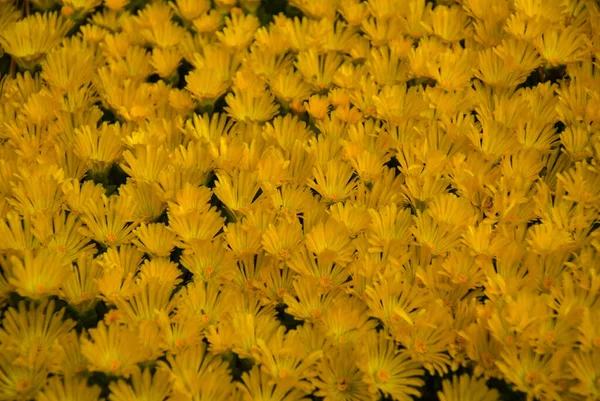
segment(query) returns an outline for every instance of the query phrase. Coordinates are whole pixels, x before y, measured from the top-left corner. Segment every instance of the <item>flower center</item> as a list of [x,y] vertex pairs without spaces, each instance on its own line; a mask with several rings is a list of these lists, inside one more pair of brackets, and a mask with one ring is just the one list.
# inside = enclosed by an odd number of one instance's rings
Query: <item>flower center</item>
[[110,370],[115,371],[117,371],[121,366],[121,365],[120,361],[116,360],[112,360],[111,362],[110,360],[109,366]]
[[32,383],[30,379],[19,379],[16,384],[15,389],[16,387],[17,392],[22,393],[28,392],[31,388],[32,387]]
[[349,380],[346,378],[341,378],[337,380],[337,389],[341,392],[345,392],[348,388],[349,384]]
[[539,375],[537,372],[533,371],[528,371],[525,375],[525,379],[526,383],[530,385],[534,385],[538,383],[539,379]]
[[426,352],[428,347],[425,341],[419,339],[415,341],[414,345],[415,351],[422,354]]
[[389,374],[386,370],[382,369],[379,369],[376,374],[379,381],[384,382],[388,381],[389,379]]
[[110,244],[114,243],[115,242],[117,237],[115,232],[108,232],[106,235],[107,242]]

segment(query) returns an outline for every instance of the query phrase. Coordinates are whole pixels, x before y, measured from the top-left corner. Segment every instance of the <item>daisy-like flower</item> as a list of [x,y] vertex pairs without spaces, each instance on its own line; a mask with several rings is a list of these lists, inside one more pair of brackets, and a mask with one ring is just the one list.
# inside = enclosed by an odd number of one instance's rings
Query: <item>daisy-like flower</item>
[[79,231],[84,235],[91,238],[107,247],[112,246],[117,246],[128,243],[133,239],[135,235],[133,231],[139,223],[131,216],[132,212],[132,207],[135,203],[126,197],[114,195],[110,197],[103,196],[99,203],[90,199],[85,208],[86,214],[81,218],[85,226]]
[[423,372],[420,368],[420,364],[415,361],[411,361],[409,356],[403,351],[399,351],[393,341],[385,338],[383,333],[376,334],[374,333],[367,338],[366,348],[363,355],[360,359],[359,368],[364,375],[363,380],[368,386],[370,392],[375,393],[379,391],[396,399],[408,401],[412,399],[411,396],[419,397],[422,394],[416,389],[424,383],[419,377]]
[[590,42],[588,36],[571,27],[568,27],[560,31],[551,30],[542,34],[536,44],[542,57],[547,61],[550,66],[554,66],[562,64],[567,64],[583,60],[588,54],[590,47]]
[[207,352],[205,344],[201,343],[187,348],[174,356],[168,355],[167,360],[168,364],[163,362],[160,363],[161,369],[165,369],[169,374],[175,396],[188,397],[192,399],[201,399],[203,396],[217,401],[230,399],[233,388],[227,367],[226,362],[217,355],[213,355]]
[[16,308],[9,308],[2,321],[2,327],[0,331],[0,340],[3,346],[3,350],[0,354],[5,354],[9,352],[13,355],[12,363],[34,369],[36,365],[52,356],[58,346],[57,339],[75,326],[75,322],[68,318],[63,320],[66,309],[57,310],[55,301],[43,301],[38,305],[26,305],[23,300]]
[[109,375],[129,377],[137,368],[136,364],[144,360],[143,356],[142,347],[138,339],[137,332],[120,324],[112,324],[107,327],[104,322],[100,321],[97,328],[90,329],[88,333],[83,335],[81,339],[81,350],[88,362],[88,368],[92,371],[98,371],[103,372]]
[[260,23],[257,17],[251,14],[245,15],[242,13],[233,13],[225,19],[225,26],[222,31],[216,33],[217,38],[226,46],[237,50],[246,49],[252,40],[254,34],[259,27]]
[[255,365],[250,371],[242,373],[242,383],[236,383],[239,389],[242,394],[241,399],[245,401],[249,401],[259,399],[266,400],[297,401],[306,399],[306,393],[289,385],[273,382],[267,372]]
[[469,34],[469,30],[470,20],[462,8],[457,6],[449,7],[443,5],[439,5],[430,12],[429,20],[424,25],[430,33],[432,33],[447,42],[454,43],[459,41]]
[[577,380],[577,384],[570,388],[570,391],[585,397],[594,398],[600,396],[600,384],[598,368],[600,365],[600,350],[596,348],[591,351],[584,353],[576,353],[571,361],[568,362],[569,366],[572,370],[573,374]]
[[110,390],[109,401],[127,401],[139,399],[158,400],[163,400],[168,398],[171,394],[172,386],[169,380],[169,374],[166,370],[158,369],[153,375],[150,369],[143,369],[137,368],[132,371],[131,379],[131,383],[121,380],[111,382],[109,386]]
[[99,128],[93,128],[89,126],[85,126],[75,129],[74,148],[74,153],[80,158],[86,161],[93,174],[105,174],[120,157],[124,149],[123,143],[119,134],[119,127],[110,126],[105,123]]
[[97,304],[99,293],[98,286],[96,280],[100,278],[102,274],[102,266],[88,254],[82,253],[77,258],[73,274],[62,284],[60,293],[62,298],[66,300],[70,305],[82,315],[93,308]]
[[356,185],[356,181],[353,177],[353,168],[347,163],[340,161],[332,160],[327,162],[325,168],[318,166],[313,169],[314,181],[309,181],[308,185],[320,194],[327,203],[334,203],[346,200],[351,194]]
[[476,398],[485,401],[497,401],[499,398],[499,394],[497,390],[493,389],[489,389],[486,385],[484,380],[476,379],[471,376],[465,374],[460,376],[453,376],[452,380],[444,380],[442,383],[442,391],[437,392],[440,401],[457,401],[465,399],[472,399]]
[[54,12],[52,13],[37,13],[27,17],[5,28],[0,34],[0,44],[4,49],[8,53],[14,57],[21,67],[28,69],[34,68],[43,58],[47,53],[60,43],[71,27],[71,23]]
[[349,234],[344,225],[341,224],[332,219],[325,220],[326,223],[320,222],[313,227],[306,235],[305,242],[307,250],[315,255],[319,262],[328,263],[334,263],[344,265],[348,263],[352,258],[354,251]]
[[174,247],[176,237],[175,233],[167,229],[165,225],[161,223],[157,223],[153,224],[143,224],[138,227],[135,232],[137,238],[132,241],[139,249],[149,254],[153,257],[168,257]]
[[284,335],[284,330],[280,329],[268,344],[262,339],[257,339],[257,351],[255,354],[261,365],[261,369],[272,378],[272,382],[292,388],[298,389],[308,393],[312,392],[313,387],[309,380],[315,376],[314,366],[319,361],[322,356],[322,351],[314,351],[307,355],[304,355],[297,351],[303,346],[298,341],[296,337]]
[[12,256],[10,259],[10,265],[8,271],[8,281],[16,290],[20,295],[34,299],[38,299],[46,297],[50,295],[57,295],[60,288],[73,272],[69,263],[62,254],[43,248],[33,251],[27,249],[22,257]]
[[11,353],[0,352],[0,391],[2,395],[8,399],[19,401],[24,401],[29,400],[36,396],[44,385],[48,371],[47,364],[38,359],[36,364],[31,367],[25,367],[20,365],[14,364]]
[[354,362],[358,354],[355,349],[348,355],[347,350],[342,351],[338,350],[330,350],[322,359],[319,365],[318,377],[312,380],[317,388],[316,395],[323,397],[327,401],[370,401],[376,399],[376,396],[368,391],[368,385],[362,381],[362,373]]
[[529,395],[527,396],[538,398],[559,398],[558,393],[560,390],[559,382],[567,377],[567,373],[561,368],[566,361],[565,349],[559,352],[544,354],[536,354],[528,347],[519,350],[514,349],[508,350],[502,355],[502,361],[497,362],[497,365],[508,381],[514,384],[517,389]]
[[260,185],[257,179],[257,173],[245,171],[235,170],[230,174],[222,172],[217,172],[217,179],[213,193],[224,203],[226,207],[234,213],[237,218],[242,216],[252,209],[254,203],[258,201],[259,197]]
[[289,222],[284,220],[274,225],[270,225],[263,235],[262,240],[263,249],[268,253],[285,262],[292,258],[297,247],[301,244],[303,237],[302,227],[298,221]]
[[250,91],[244,91],[234,88],[233,93],[228,94],[226,97],[227,106],[224,108],[231,117],[240,122],[259,123],[263,123],[271,119],[279,113],[279,106],[275,104],[275,97],[267,90],[262,91],[262,93],[253,93]]
[[48,382],[42,391],[37,395],[36,400],[43,401],[58,401],[83,399],[93,401],[100,401],[101,388],[96,385],[88,386],[87,380],[75,377],[69,378],[62,378],[55,376],[48,380]]

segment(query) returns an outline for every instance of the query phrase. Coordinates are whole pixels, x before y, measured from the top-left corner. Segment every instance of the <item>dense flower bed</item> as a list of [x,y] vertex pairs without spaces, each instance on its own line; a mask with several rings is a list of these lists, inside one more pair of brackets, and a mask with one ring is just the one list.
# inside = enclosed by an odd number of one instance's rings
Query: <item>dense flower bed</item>
[[600,391],[600,5],[592,0],[292,0],[289,4],[246,0],[156,0],[0,0],[0,267],[0,400],[172,401],[185,400],[320,400],[337,401],[437,399],[444,401],[545,400],[598,400]]

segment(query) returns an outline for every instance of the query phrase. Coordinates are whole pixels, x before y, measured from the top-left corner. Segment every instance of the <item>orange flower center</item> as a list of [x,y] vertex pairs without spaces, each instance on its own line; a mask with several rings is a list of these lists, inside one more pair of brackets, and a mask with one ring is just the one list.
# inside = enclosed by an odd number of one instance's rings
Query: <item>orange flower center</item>
[[61,12],[62,16],[67,17],[67,18],[72,16],[75,12],[75,10],[72,6],[68,5],[66,5],[62,7]]
[[486,352],[481,354],[481,361],[483,365],[486,369],[488,369],[494,366],[495,362],[495,360],[492,355]]
[[460,273],[457,278],[458,282],[463,283],[467,282],[468,280],[468,276],[464,273]]
[[422,340],[419,339],[415,341],[414,345],[415,351],[422,354],[426,352],[428,348],[426,342]]
[[332,281],[331,277],[321,277],[319,280],[319,284],[321,287],[328,288],[330,287]]
[[209,314],[203,314],[201,318],[202,322],[205,324],[209,323],[210,319],[211,319],[211,315]]
[[349,384],[349,380],[346,378],[341,378],[337,380],[337,389],[341,392],[345,392],[348,388]]
[[279,252],[279,256],[283,259],[288,259],[290,257],[290,253],[288,249],[281,249]]
[[117,371],[121,366],[121,365],[120,361],[116,360],[112,360],[111,362],[110,360],[109,366],[110,370],[115,371]]
[[384,382],[388,381],[390,377],[388,372],[386,370],[382,369],[379,369],[376,374],[379,381]]
[[533,371],[528,371],[525,375],[525,379],[526,383],[530,385],[534,385],[538,383],[539,379],[539,375],[537,372]]
[[31,388],[32,387],[32,383],[30,379],[19,379],[16,384],[15,388],[17,392],[22,393],[28,392]]
[[116,233],[112,232],[108,232],[106,235],[107,242],[110,244],[114,243],[115,242],[117,238]]
[[545,334],[545,338],[546,342],[550,344],[554,344],[556,342],[557,338],[556,333],[552,331]]

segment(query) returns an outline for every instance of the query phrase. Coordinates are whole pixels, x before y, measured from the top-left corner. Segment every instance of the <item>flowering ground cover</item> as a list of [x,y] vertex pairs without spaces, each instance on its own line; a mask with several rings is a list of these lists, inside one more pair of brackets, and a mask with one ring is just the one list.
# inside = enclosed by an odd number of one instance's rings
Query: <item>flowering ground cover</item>
[[600,399],[600,13],[596,0],[212,0],[0,0],[0,400],[74,401],[295,400],[357,401],[418,399],[447,401],[544,400],[590,401]]

